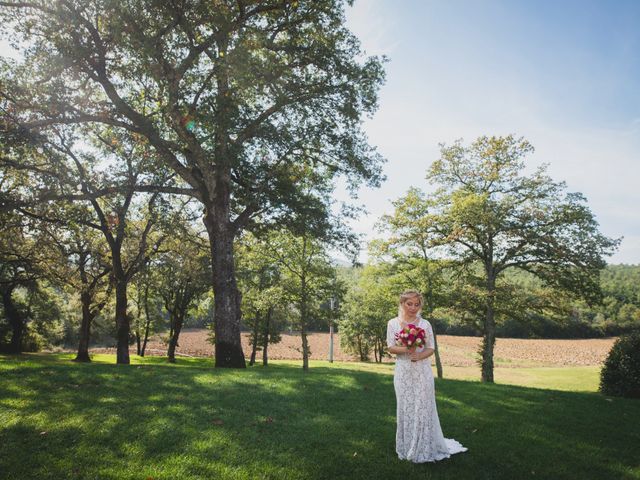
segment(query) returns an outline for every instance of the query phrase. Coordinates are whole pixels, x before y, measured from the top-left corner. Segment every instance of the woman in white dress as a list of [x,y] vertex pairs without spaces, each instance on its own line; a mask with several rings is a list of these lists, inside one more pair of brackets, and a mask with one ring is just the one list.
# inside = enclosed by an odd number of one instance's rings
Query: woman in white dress
[[[394,385],[397,403],[396,451],[400,459],[417,463],[432,462],[447,458],[454,454],[468,450],[455,440],[444,438],[440,424],[435,401],[434,380],[429,357],[433,355],[435,347],[432,328],[429,322],[420,317],[422,298],[419,292],[409,289],[400,295],[399,316],[389,321],[387,327],[387,343],[389,352],[396,355],[394,378]],[[396,344],[396,334],[409,324],[414,324],[426,331],[425,347],[412,350]]]

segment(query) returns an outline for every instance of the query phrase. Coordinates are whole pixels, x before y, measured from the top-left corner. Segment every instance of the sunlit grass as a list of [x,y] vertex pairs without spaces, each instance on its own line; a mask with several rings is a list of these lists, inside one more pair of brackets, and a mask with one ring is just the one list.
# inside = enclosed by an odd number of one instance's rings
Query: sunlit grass
[[[244,371],[214,369],[212,359],[180,358],[175,366],[158,357],[133,358],[130,366],[116,366],[112,355],[98,355],[90,365],[70,362],[72,355],[26,355],[0,359],[0,479],[259,479],[375,479],[416,478],[451,479],[578,478],[583,479],[640,478],[637,449],[640,442],[640,401],[601,397],[598,393],[566,392],[551,388],[568,380],[561,371],[528,372],[532,377],[501,378],[503,370],[495,371],[498,382],[541,380],[536,388],[445,379],[436,382],[439,413],[445,434],[461,441],[470,451],[437,464],[419,465],[399,461],[394,453],[395,429],[392,365],[312,362],[310,372],[304,374],[298,361],[273,362],[267,369],[257,365]],[[454,376],[451,367],[445,369],[445,376]],[[477,367],[470,372],[478,379]],[[588,381],[577,379],[578,387]]]
[[[495,367],[494,372],[494,379],[496,383],[501,384],[515,385],[538,388],[571,391],[598,392],[600,367],[596,366],[580,366],[578,367]],[[444,378],[479,381],[480,377],[480,367],[464,367],[446,366],[444,370]]]

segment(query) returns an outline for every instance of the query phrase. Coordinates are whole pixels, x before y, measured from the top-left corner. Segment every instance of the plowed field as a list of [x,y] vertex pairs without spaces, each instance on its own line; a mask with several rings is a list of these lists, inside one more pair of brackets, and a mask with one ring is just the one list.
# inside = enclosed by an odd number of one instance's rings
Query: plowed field
[[[615,339],[559,340],[543,340],[503,339],[497,339],[494,355],[496,364],[503,367],[543,366],[578,366],[599,365],[603,362]],[[440,353],[443,364],[449,366],[475,366],[480,339],[476,337],[464,337],[440,335],[438,339]],[[192,356],[213,356],[213,347],[207,340],[207,329],[187,329],[181,333],[177,354]],[[283,334],[281,343],[269,346],[269,359],[301,359],[301,341],[298,334]],[[314,333],[309,335],[311,359],[320,360],[327,360],[329,351],[329,333]],[[339,334],[334,334],[334,360],[339,361],[352,361],[358,359],[340,349]],[[154,337],[148,346],[148,355],[166,355],[166,346],[159,337]],[[250,353],[248,334],[243,334],[243,349],[247,357]],[[257,360],[262,359],[259,351]]]

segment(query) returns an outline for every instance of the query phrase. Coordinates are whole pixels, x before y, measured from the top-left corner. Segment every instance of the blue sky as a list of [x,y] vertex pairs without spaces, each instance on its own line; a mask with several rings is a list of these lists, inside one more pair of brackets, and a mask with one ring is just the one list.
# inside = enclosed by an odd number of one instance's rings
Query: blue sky
[[530,169],[542,163],[550,163],[548,171],[554,180],[565,180],[569,190],[583,192],[605,235],[624,238],[618,253],[609,259],[610,263],[640,263],[640,60],[640,1],[414,0],[356,0],[353,8],[347,8],[347,24],[360,39],[367,54],[388,56],[387,81],[380,91],[380,110],[364,125],[371,141],[388,160],[385,170],[388,180],[379,190],[362,190],[360,197],[370,214],[352,225],[369,240],[377,235],[372,226],[383,213],[391,211],[391,201],[402,196],[410,186],[426,187],[425,173],[430,163],[439,157],[439,144],[463,138],[467,143],[481,135],[505,135],[510,133],[527,138],[537,150],[527,161]]
[[[530,169],[545,162],[553,179],[566,181],[569,190],[583,192],[605,235],[624,238],[618,253],[609,259],[610,263],[640,263],[640,35],[640,0],[527,0],[356,0],[354,7],[347,7],[347,24],[360,39],[367,54],[388,56],[387,81],[380,91],[380,110],[364,125],[371,141],[388,160],[385,170],[388,180],[377,190],[362,189],[360,199],[370,211],[352,226],[368,240],[376,237],[374,225],[383,213],[391,212],[391,201],[403,195],[411,186],[426,187],[425,173],[430,163],[439,157],[439,144],[463,138],[467,143],[481,135],[505,135],[511,133],[527,138],[537,150],[528,160]],[[0,54],[10,54],[5,42],[0,41]]]

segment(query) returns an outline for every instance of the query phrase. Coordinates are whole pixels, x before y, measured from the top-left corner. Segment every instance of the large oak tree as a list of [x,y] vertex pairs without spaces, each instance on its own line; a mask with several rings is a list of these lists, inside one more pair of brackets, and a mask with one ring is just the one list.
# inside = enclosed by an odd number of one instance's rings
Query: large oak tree
[[311,197],[299,195],[297,180],[289,174],[291,165],[303,161],[330,178],[341,174],[352,187],[363,181],[375,186],[379,181],[381,159],[368,144],[361,128],[361,117],[376,109],[377,90],[383,78],[382,64],[378,58],[364,58],[356,38],[345,28],[344,5],[341,0],[180,0],[169,2],[157,0],[36,0],[0,2],[2,24],[21,47],[25,59],[5,76],[0,93],[11,105],[4,114],[22,126],[45,134],[49,125],[98,122],[133,132],[156,152],[166,166],[174,170],[203,205],[203,218],[210,240],[215,307],[216,367],[245,367],[240,340],[240,298],[234,273],[233,240],[258,213],[272,221],[308,206]]

